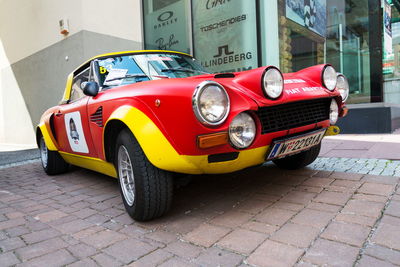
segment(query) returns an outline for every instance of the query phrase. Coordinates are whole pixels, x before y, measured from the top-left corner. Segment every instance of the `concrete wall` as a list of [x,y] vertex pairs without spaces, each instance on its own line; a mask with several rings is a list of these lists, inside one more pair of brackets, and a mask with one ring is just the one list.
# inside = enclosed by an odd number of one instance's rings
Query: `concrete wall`
[[[57,103],[61,99],[65,84],[65,79],[70,72],[85,60],[97,54],[123,50],[135,50],[142,49],[141,0],[118,0],[114,1],[96,0],[0,0],[0,143],[27,144],[34,144],[34,128],[44,110]],[[60,34],[58,21],[63,18],[68,19],[70,33],[66,36]]]
[[61,42],[56,43],[30,56],[11,65],[29,113],[32,121],[33,126],[37,124],[42,113],[49,107],[57,104],[61,99],[64,91],[66,78],[69,73],[86,60],[96,55],[112,51],[131,50],[137,50],[141,48],[140,43],[97,33],[90,32],[83,30],[73,35]]

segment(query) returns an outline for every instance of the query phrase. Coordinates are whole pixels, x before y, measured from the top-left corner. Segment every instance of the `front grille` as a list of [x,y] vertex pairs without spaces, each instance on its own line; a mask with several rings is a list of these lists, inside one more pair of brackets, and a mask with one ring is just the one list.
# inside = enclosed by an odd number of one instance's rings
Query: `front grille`
[[263,107],[259,108],[257,114],[261,122],[262,128],[262,134],[279,131],[286,130],[293,128],[328,120],[329,117],[331,98],[324,98],[322,99],[317,99],[298,102],[294,102],[275,106]]

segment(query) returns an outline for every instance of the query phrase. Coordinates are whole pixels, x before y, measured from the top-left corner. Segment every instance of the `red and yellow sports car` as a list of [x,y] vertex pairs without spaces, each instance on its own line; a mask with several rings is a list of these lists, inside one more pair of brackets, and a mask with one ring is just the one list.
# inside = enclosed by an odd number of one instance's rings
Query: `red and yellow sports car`
[[212,174],[233,172],[271,160],[279,167],[287,169],[297,169],[312,163],[318,156],[323,136],[337,134],[339,130],[335,125],[339,117],[344,116],[347,112],[345,105],[349,90],[347,79],[328,64],[314,66],[294,73],[282,74],[278,68],[271,66],[241,72],[213,74],[209,73],[192,57],[183,53],[167,51],[129,51],[96,56],[83,64],[69,75],[61,104],[47,110],[43,115],[37,128],[37,142],[41,152],[42,165],[46,173],[52,175],[67,171],[70,164],[93,170],[119,179],[120,189],[124,205],[130,216],[137,220],[148,220],[162,215],[168,211],[172,201],[174,173],[193,174]]

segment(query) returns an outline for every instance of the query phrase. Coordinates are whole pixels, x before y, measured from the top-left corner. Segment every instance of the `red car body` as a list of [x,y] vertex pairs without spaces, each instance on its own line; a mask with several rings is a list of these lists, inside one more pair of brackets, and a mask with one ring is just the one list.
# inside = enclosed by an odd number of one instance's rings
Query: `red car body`
[[[82,68],[82,66],[70,75],[62,103],[47,110],[43,115],[37,130],[38,145],[42,136],[48,151],[57,152],[68,163],[91,169],[117,178],[115,142],[119,131],[126,126],[137,140],[148,160],[156,167],[166,171],[191,174],[214,173],[226,173],[264,163],[274,140],[303,134],[319,129],[328,129],[324,135],[337,134],[337,127],[331,125],[329,118],[329,105],[332,99],[337,102],[340,117],[346,114],[345,104],[338,89],[328,90],[323,83],[322,74],[326,64],[314,66],[294,73],[283,74],[284,82],[283,93],[276,99],[272,99],[265,95],[262,79],[267,67],[229,74],[205,74],[183,78],[149,80],[115,87],[108,90],[101,90],[94,96],[86,95],[72,102],[70,101],[72,81]],[[193,96],[197,86],[205,81],[216,82],[224,88],[230,99],[230,111],[225,121],[217,126],[207,126],[200,122],[193,111]],[[275,116],[285,113],[285,107],[292,109],[291,113],[287,113],[286,120],[298,115],[318,100],[327,110],[328,115],[317,121],[312,119],[301,123],[266,129],[264,124],[269,123],[270,118],[263,118],[270,108],[277,108]],[[254,140],[249,147],[242,149],[235,148],[229,140],[229,127],[233,119],[242,112],[246,112],[255,120],[256,132]],[[68,123],[65,117],[69,114],[80,114],[81,125],[87,149],[79,151],[73,149],[68,133]],[[125,55],[145,53],[168,53],[181,55],[180,53],[161,51],[138,51],[101,55],[90,60],[86,64],[98,59],[119,55]],[[302,110],[295,110],[297,104]],[[70,125],[71,132],[76,126]],[[280,118],[274,118],[278,123]]]

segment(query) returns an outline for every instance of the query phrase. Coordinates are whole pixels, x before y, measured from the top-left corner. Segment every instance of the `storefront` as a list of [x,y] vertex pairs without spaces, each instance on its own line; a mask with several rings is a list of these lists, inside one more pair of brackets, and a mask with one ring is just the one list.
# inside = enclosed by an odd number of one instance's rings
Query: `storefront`
[[[327,62],[332,64],[338,72],[344,73],[349,79],[351,90],[348,104],[371,104],[365,108],[385,107],[389,104],[400,104],[400,1],[396,0],[311,0],[191,0],[143,0],[144,33],[145,49],[155,49],[176,50],[189,53],[200,59],[203,66],[214,72],[228,72],[246,70],[265,65],[276,65],[284,72],[294,72],[306,67]],[[358,127],[366,127],[364,123]],[[357,109],[361,106],[353,105]]]

